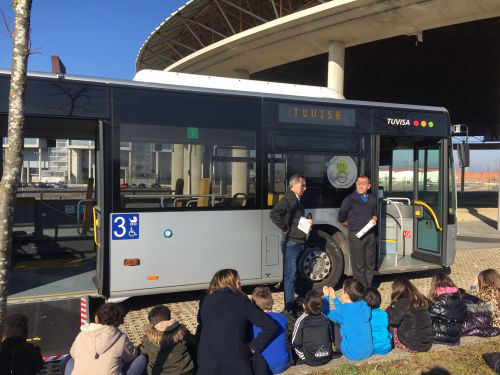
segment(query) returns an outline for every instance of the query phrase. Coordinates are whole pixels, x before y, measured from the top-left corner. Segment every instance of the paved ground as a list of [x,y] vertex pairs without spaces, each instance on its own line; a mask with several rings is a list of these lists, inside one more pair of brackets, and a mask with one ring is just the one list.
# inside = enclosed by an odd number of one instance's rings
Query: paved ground
[[458,229],[456,246],[458,250],[473,249],[479,247],[483,248],[492,247],[500,247],[500,231],[497,230],[497,209],[493,208],[462,208],[457,211],[458,217]]
[[[500,270],[500,232],[496,231],[496,209],[459,209],[458,215],[459,219],[456,261],[452,267],[450,275],[457,285],[465,288],[469,286],[480,271],[487,268],[495,268]],[[173,317],[184,323],[190,331],[194,332],[196,328],[196,316],[198,309],[198,302],[204,291],[185,293],[178,293],[166,295],[135,298],[126,301],[126,305],[130,310],[126,317],[122,328],[135,344],[139,344],[143,334],[143,328],[147,321],[147,315],[151,308],[158,304],[166,304],[171,309]],[[424,272],[403,274],[409,277],[421,292],[427,295],[434,270]],[[399,275],[383,275],[376,278],[383,299],[382,308],[387,307],[390,299],[391,286],[392,280]],[[396,359],[407,354],[395,349],[390,355],[382,357],[378,356],[373,357],[371,361]],[[274,311],[281,311],[283,307],[283,293],[276,290],[273,294],[275,302]],[[311,372],[312,368],[305,366],[298,366],[288,370],[285,374],[306,374]],[[324,368],[334,368],[344,361],[333,361]],[[463,343],[474,344],[474,339],[467,338]],[[439,346],[435,350],[443,350]],[[251,289],[246,291],[251,294]]]
[[[196,316],[198,309],[198,301],[204,292],[193,292],[189,293],[179,293],[152,297],[132,299],[126,302],[131,309],[125,318],[124,329],[135,344],[139,343],[143,334],[143,328],[146,323],[149,310],[157,304],[165,304],[171,309],[173,317],[183,322],[193,333],[196,328]],[[474,279],[481,270],[488,268],[500,269],[500,247],[485,249],[472,249],[468,251],[458,251],[455,263],[451,268],[451,276],[457,285],[466,288],[471,285]],[[403,275],[409,277],[421,292],[425,294],[429,292],[430,284],[434,271],[424,271],[426,272],[409,273]],[[375,281],[380,283],[378,288],[382,295],[382,308],[387,307],[390,297],[392,280],[399,275],[385,275],[376,277]],[[283,294],[280,290],[273,293],[275,304],[273,311],[283,311]]]

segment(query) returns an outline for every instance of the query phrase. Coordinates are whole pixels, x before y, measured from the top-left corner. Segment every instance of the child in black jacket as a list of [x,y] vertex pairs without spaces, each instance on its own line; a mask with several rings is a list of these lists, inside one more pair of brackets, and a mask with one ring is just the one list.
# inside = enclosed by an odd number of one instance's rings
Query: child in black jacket
[[328,363],[332,358],[333,351],[332,347],[333,337],[333,333],[330,321],[322,313],[323,306],[322,295],[319,291],[311,290],[305,296],[303,307],[305,311],[296,321],[292,337],[292,345],[299,358],[297,364],[305,363],[311,366],[319,366]]
[[429,312],[432,320],[434,335],[434,343],[442,343],[450,345],[457,345],[460,343],[461,331],[461,326],[466,316],[467,308],[465,303],[462,299],[459,291],[449,276],[439,273],[433,276],[429,297],[431,303],[429,307]]
[[408,352],[426,352],[432,347],[433,335],[433,330],[432,323],[428,309],[428,301],[416,288],[408,279],[400,277],[395,279],[392,285],[392,290],[390,306],[387,311],[389,318],[389,328],[393,334],[395,347]]

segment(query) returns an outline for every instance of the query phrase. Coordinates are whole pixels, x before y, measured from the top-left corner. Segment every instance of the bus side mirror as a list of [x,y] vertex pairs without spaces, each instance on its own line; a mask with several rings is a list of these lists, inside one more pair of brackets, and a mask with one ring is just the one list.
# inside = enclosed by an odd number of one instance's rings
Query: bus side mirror
[[462,143],[458,144],[458,155],[460,163],[460,167],[469,167],[470,165],[470,151],[469,144],[467,143]]

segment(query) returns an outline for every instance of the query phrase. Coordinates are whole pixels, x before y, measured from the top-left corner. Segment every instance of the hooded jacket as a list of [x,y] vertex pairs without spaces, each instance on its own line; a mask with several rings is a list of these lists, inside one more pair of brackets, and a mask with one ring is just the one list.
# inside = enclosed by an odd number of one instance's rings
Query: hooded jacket
[[371,308],[367,305],[365,301],[360,301],[343,304],[337,296],[333,301],[335,306],[335,310],[330,311],[329,297],[324,298],[325,303],[324,312],[330,320],[334,321],[340,325],[341,341],[341,350],[343,355],[350,360],[360,360],[365,359],[373,354],[373,347],[372,334],[370,322],[371,316]]
[[294,192],[289,190],[285,192],[284,196],[274,207],[270,213],[270,218],[275,225],[281,230],[283,234],[282,239],[286,241],[292,241],[300,243],[304,243],[306,239],[306,234],[298,228],[298,224],[301,217],[304,216],[304,210]]
[[194,338],[184,326],[180,325],[178,321],[172,319],[167,321],[162,321],[155,325],[148,324],[146,327],[146,333],[143,338],[142,343],[139,347],[141,353],[147,355],[149,360],[147,368],[148,375],[172,374],[173,375],[189,375],[194,373],[194,365],[192,355],[194,348]]
[[331,324],[327,317],[322,314],[318,315],[310,315],[305,313],[299,317],[295,323],[292,339],[292,345],[299,358],[307,364],[313,366],[319,366],[327,363],[332,359],[333,349],[332,351],[333,334]]
[[398,337],[401,343],[410,349],[419,352],[426,352],[432,347],[433,335],[433,327],[429,312],[428,307],[417,307],[419,308],[410,307],[408,299],[401,299],[391,306],[386,310],[389,317],[389,327],[393,328],[397,328]]
[[117,375],[121,374],[123,364],[133,361],[137,354],[137,350],[129,340],[126,334],[122,332],[117,328],[112,326],[92,323],[83,325],[71,348],[70,353],[75,362],[72,375]]
[[434,335],[434,340],[445,343],[456,343],[460,341],[461,333],[461,326],[466,316],[467,308],[459,293],[457,288],[448,288],[450,293],[445,293],[438,296],[429,307],[429,312],[432,320]]

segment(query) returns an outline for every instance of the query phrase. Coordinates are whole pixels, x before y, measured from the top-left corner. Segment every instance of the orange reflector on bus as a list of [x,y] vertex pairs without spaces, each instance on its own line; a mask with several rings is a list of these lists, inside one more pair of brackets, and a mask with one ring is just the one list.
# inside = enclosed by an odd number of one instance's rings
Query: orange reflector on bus
[[140,259],[138,258],[132,258],[130,259],[124,259],[124,266],[139,266],[140,264]]
[[159,278],[159,276],[148,276],[147,279],[150,280],[158,280]]

